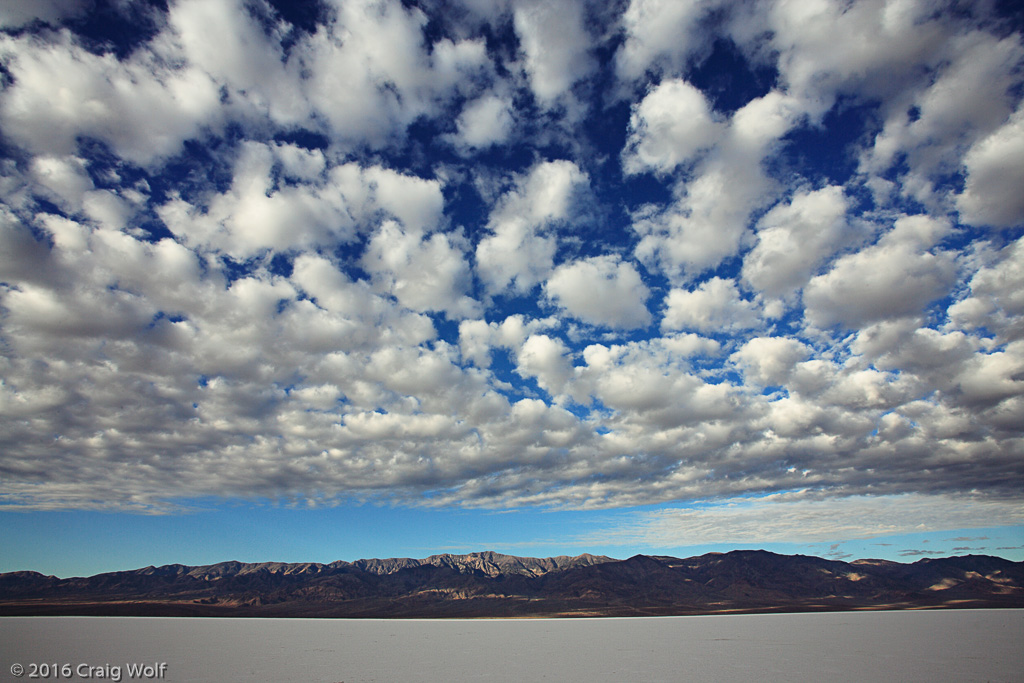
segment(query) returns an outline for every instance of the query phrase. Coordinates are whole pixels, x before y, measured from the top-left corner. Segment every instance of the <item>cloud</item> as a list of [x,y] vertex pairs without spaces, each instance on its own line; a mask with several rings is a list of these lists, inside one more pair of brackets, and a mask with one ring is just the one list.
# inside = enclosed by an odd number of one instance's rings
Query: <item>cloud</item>
[[47,279],[47,272],[50,268],[48,250],[36,240],[31,230],[26,226],[6,207],[0,207],[0,271],[0,281],[10,281],[36,284]]
[[822,113],[829,108],[833,97],[840,93],[853,93],[871,96],[891,96],[915,76],[920,64],[930,64],[944,46],[949,30],[944,24],[941,13],[932,14],[933,8],[915,4],[887,6],[884,0],[868,0],[852,6],[833,0],[819,0],[808,4],[778,2],[759,6],[756,11],[736,19],[735,35],[752,38],[762,31],[771,31],[768,48],[777,52],[779,74],[789,90],[801,100],[816,104]]
[[743,279],[755,289],[774,297],[786,296],[805,285],[823,263],[843,242],[844,237],[849,240],[846,223],[848,204],[841,187],[831,186],[820,190],[799,193],[787,204],[778,204],[757,222],[757,244],[746,256],[743,266]]
[[518,372],[525,377],[535,377],[541,387],[553,395],[562,393],[565,383],[571,375],[571,368],[567,357],[568,349],[561,341],[542,334],[528,337],[519,349],[517,357]]
[[[229,93],[232,100],[254,109],[283,125],[293,125],[304,122],[310,115],[310,105],[303,93],[296,60],[287,64],[281,40],[290,27],[286,23],[271,16],[261,16],[260,8],[248,11],[243,3],[236,0],[209,2],[202,0],[180,0],[170,6],[168,16],[169,34],[161,38],[168,43],[173,44],[179,54],[184,56],[193,67],[204,72]],[[271,25],[269,32],[261,26],[260,19]]]
[[762,498],[734,498],[687,508],[668,509],[636,514],[634,521],[595,533],[589,541],[603,536],[608,543],[666,548],[715,543],[827,542],[842,540],[866,539],[897,534],[960,528],[984,528],[998,521],[1010,525],[1020,523],[1024,511],[1015,503],[979,500],[964,496],[897,495],[893,496],[858,496],[821,499],[803,492],[770,495]]
[[428,17],[420,10],[392,2],[375,3],[369,0],[355,2],[331,3],[332,20],[293,49],[290,59],[303,60],[309,75],[304,84],[310,103],[327,122],[332,135],[345,144],[379,147],[391,144],[393,134],[400,134],[418,117],[436,113],[439,103],[457,92],[460,83],[467,82],[490,67],[482,41],[443,39],[427,47],[422,31]]
[[88,173],[85,160],[74,156],[61,157],[47,156],[36,156],[31,163],[31,173],[36,183],[47,191],[48,196],[59,205],[74,211],[81,210],[86,192],[94,190],[94,184]]
[[[798,102],[785,93],[773,91],[752,100],[735,112],[724,128],[723,137],[716,149],[697,164],[692,176],[678,182],[675,188],[676,201],[665,207],[643,207],[635,216],[633,228],[640,237],[635,249],[636,256],[649,267],[659,269],[674,280],[692,278],[716,266],[739,250],[752,212],[771,198],[773,187],[761,165],[777,141],[803,116]],[[638,150],[649,147],[664,150],[652,162],[667,169],[695,151],[689,146],[702,144],[698,135],[690,135],[690,123],[675,123],[672,130],[639,128],[640,135],[635,142]],[[638,163],[630,156],[626,161],[628,171]],[[697,118],[697,129],[709,128]],[[708,129],[717,132],[717,125]]]
[[[441,217],[443,200],[440,182],[402,174],[376,166],[362,169],[354,162],[328,168],[322,155],[291,146],[247,142],[242,144],[232,170],[233,175],[230,189],[193,203],[177,197],[157,208],[158,215],[169,229],[190,245],[222,251],[243,260],[267,250],[285,250],[349,242],[366,223],[381,214],[395,217],[410,230],[416,231],[434,228]],[[304,182],[300,183],[281,182],[281,174]]]
[[631,328],[643,326],[650,322],[651,316],[645,305],[650,293],[632,264],[607,256],[591,258],[563,264],[554,270],[544,286],[544,293],[570,315],[591,324],[607,326],[613,328]]
[[0,8],[0,28],[17,28],[36,20],[51,23],[59,20],[84,14],[89,6],[88,0],[12,0]]
[[490,216],[489,225],[492,234],[480,241],[476,250],[476,259],[480,274],[491,292],[499,292],[508,288],[523,294],[546,278],[553,267],[557,239],[550,229],[571,220],[581,191],[589,185],[589,178],[572,162],[560,160],[537,164],[528,174],[517,179],[516,186],[501,197]]
[[590,53],[591,41],[584,26],[584,9],[581,3],[571,0],[554,4],[528,0],[517,3],[513,11],[514,24],[525,59],[524,65],[532,91],[542,106],[549,106],[557,99],[570,91],[574,84],[589,75],[595,69],[595,61]]
[[[699,434],[705,448],[716,448],[728,437],[721,421],[729,414],[745,411],[733,386],[726,383],[710,384],[693,372],[692,357],[717,355],[720,347],[711,340],[688,334],[666,337],[646,342],[611,346],[591,345],[584,350],[585,367],[578,369],[573,391],[596,399],[613,413],[606,420],[616,428],[605,437],[605,447],[618,454],[617,465],[627,469],[637,466],[657,470],[667,467],[673,472],[668,478],[691,484],[702,458],[690,450],[696,445],[689,438]],[[620,489],[618,495],[629,494]]]
[[69,32],[63,31],[41,37],[0,37],[0,52],[15,83],[0,96],[0,118],[7,137],[36,154],[56,156],[75,155],[82,135],[110,144],[115,153],[133,163],[147,164],[177,153],[185,140],[199,136],[204,129],[220,127],[219,96],[215,82],[205,72],[190,66],[175,68],[162,64],[153,54],[143,50],[122,61],[110,54],[98,55],[83,49]]
[[807,358],[812,352],[807,346],[797,340],[777,337],[755,337],[746,342],[743,347],[732,355],[731,359],[743,368],[746,376],[761,386],[779,385],[786,384],[797,363]]
[[514,124],[512,102],[494,94],[487,94],[467,104],[456,120],[457,133],[451,137],[456,146],[469,150],[483,149],[504,143],[510,138]]
[[[934,81],[915,84],[890,112],[882,129],[874,138],[874,144],[861,159],[861,169],[881,174],[901,161],[908,167],[906,192],[929,202],[936,199],[926,187],[910,188],[914,185],[923,185],[961,165],[965,148],[1004,123],[1012,111],[1014,74],[1024,56],[1024,48],[1016,37],[993,41],[991,35],[977,31],[961,35],[949,35],[942,66],[937,66]],[[972,99],[962,98],[963,92],[971,92]]]
[[680,69],[688,58],[705,47],[709,39],[699,31],[700,21],[721,4],[715,1],[697,0],[690,2],[676,2],[672,0],[632,0],[622,16],[621,22],[625,33],[625,41],[615,56],[616,73],[621,80],[636,80],[649,70],[661,70],[671,73]]
[[960,393],[958,376],[972,360],[978,351],[976,344],[966,335],[958,331],[943,333],[927,327],[920,327],[920,321],[911,319],[877,323],[863,328],[856,336],[850,350],[862,355],[863,360],[880,369],[892,372],[899,371],[901,376],[919,385],[921,391],[944,391],[951,397]]
[[696,88],[682,79],[661,82],[634,108],[630,121],[630,134],[623,155],[623,166],[627,173],[637,173],[647,169],[667,174],[682,163],[690,162],[697,154],[714,146],[721,135],[721,125],[715,120],[705,96]]
[[[923,251],[934,243],[937,237],[949,229],[948,223],[923,217],[904,217],[875,245],[838,259],[827,273],[812,278],[803,292],[807,319],[812,325],[825,328],[838,324],[852,329],[873,321],[920,314],[929,303],[945,295],[954,282],[955,268],[950,255],[941,251]],[[925,234],[917,233],[919,227]]]
[[459,346],[464,359],[472,361],[477,367],[486,368],[490,366],[491,360],[490,353],[493,348],[501,348],[518,351],[529,337],[557,325],[555,319],[526,320],[521,314],[508,317],[500,324],[483,320],[464,320],[459,323]]
[[162,31],[122,61],[113,54],[95,54],[78,45],[69,31],[4,39],[0,47],[16,84],[0,101],[0,118],[8,134],[33,151],[58,155],[75,154],[80,136],[95,138],[112,146],[117,154],[135,163],[150,164],[178,153],[183,142],[220,131],[229,120],[322,130],[342,144],[377,148],[393,143],[416,118],[440,113],[442,104],[459,93],[463,85],[487,73],[490,67],[483,41],[443,39],[426,46],[422,33],[426,15],[393,2],[360,2],[331,5],[330,21],[292,41],[296,31],[265,5],[249,7],[236,0],[184,0],[170,5]]
[[692,291],[677,289],[671,290],[666,298],[666,309],[661,325],[663,330],[694,329],[700,331],[731,330],[755,327],[759,320],[753,304],[742,298],[734,282],[716,277],[707,281]]
[[953,323],[960,329],[971,330],[986,328],[996,335],[1000,341],[1019,340],[1024,333],[1024,270],[1024,241],[1018,240],[1011,243],[998,252],[988,255],[989,260],[975,271],[969,283],[969,294],[949,307],[948,312]]
[[[0,37],[6,79],[0,92],[0,377],[0,494],[11,507],[169,510],[194,497],[383,502],[412,506],[598,508],[706,501],[707,540],[777,515],[777,537],[823,529],[836,538],[915,524],[965,526],[981,515],[1013,521],[1024,401],[1024,246],[1019,233],[1020,33],[991,16],[987,5],[823,1],[746,3],[634,1],[603,9],[592,3],[471,2],[457,11],[393,0],[324,3],[317,18],[292,26],[268,3],[183,0],[152,11],[149,29],[131,36],[107,35],[73,5],[39,4]],[[798,489],[802,498],[752,499]]]
[[899,555],[906,557],[938,556],[946,554],[944,551],[934,551],[918,549],[907,549],[899,551]]
[[344,170],[336,171],[329,180],[294,186],[274,187],[275,148],[260,143],[250,142],[244,144],[234,165],[232,185],[229,191],[214,195],[198,206],[177,197],[158,208],[157,213],[170,230],[191,245],[219,250],[243,260],[265,250],[286,250],[337,241],[348,241],[354,236],[355,226],[344,200]]
[[470,283],[469,266],[462,251],[453,245],[448,235],[437,233],[423,239],[417,234],[404,232],[396,222],[385,222],[371,238],[362,260],[363,267],[376,278],[379,285],[396,297],[401,304],[415,311],[444,311],[453,317],[470,317],[478,314],[479,304],[467,295]]
[[957,198],[957,205],[965,222],[974,225],[987,225],[1000,228],[1016,226],[1024,222],[1024,199],[1018,189],[1024,182],[1024,164],[1020,161],[1024,153],[1024,110],[1018,110],[1006,124],[971,147],[964,158],[967,174],[966,186],[963,193]]

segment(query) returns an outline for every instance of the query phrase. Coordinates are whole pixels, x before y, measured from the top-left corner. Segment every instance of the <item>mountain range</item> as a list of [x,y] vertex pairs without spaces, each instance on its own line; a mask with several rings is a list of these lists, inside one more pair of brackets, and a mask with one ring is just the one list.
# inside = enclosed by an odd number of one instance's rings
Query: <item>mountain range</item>
[[903,563],[868,559],[846,562],[801,555],[788,556],[758,550],[713,553],[687,558],[639,555],[623,560],[591,555],[533,558],[483,552],[461,555],[441,554],[422,559],[400,558],[315,563],[245,563],[234,561],[202,566],[170,565],[64,579],[26,570],[0,574],[0,615],[101,615],[419,618],[440,617],[637,616],[758,612],[961,607],[1024,607],[1024,563],[991,556],[971,555]]

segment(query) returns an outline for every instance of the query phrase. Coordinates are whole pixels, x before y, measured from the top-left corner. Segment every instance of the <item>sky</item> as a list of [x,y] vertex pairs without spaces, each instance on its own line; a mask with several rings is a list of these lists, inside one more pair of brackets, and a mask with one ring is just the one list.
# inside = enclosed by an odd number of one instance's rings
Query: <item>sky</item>
[[68,576],[178,562],[347,560],[492,550],[514,554],[692,555],[737,548],[902,561],[972,552],[1024,560],[1024,18],[1013,2],[909,0],[405,0],[7,0],[0,13],[0,572],[27,569]]

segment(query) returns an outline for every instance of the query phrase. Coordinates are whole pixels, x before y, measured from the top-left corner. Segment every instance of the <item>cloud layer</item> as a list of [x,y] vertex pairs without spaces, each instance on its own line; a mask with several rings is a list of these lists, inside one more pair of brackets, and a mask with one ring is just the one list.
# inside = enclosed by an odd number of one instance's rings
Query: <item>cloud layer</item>
[[585,543],[607,542],[625,545],[641,544],[653,547],[675,547],[726,542],[745,544],[785,543],[811,543],[824,541],[866,539],[904,534],[991,526],[994,519],[1008,525],[1024,523],[1024,512],[1019,505],[1009,501],[976,499],[970,496],[909,494],[822,499],[803,491],[755,498],[726,499],[688,509],[665,509],[650,513],[637,513],[634,519],[581,540]]
[[[616,10],[585,2],[424,3],[325,2],[315,21],[294,25],[270,3],[182,0],[145,12],[149,34],[103,39],[83,19],[85,3],[17,3],[0,15],[0,131],[0,504],[5,507],[164,510],[204,497],[289,499],[316,505],[370,499],[405,505],[601,508],[806,491],[838,510],[868,510],[873,496],[950,508],[950,527],[991,512],[991,524],[1020,523],[1024,469],[1024,151],[1024,34],[985,4],[955,12],[896,1],[723,4],[633,1]],[[726,505],[699,512],[722,529],[748,529],[750,521]],[[644,530],[689,526],[691,518],[675,512]],[[786,513],[790,537],[811,519]]]

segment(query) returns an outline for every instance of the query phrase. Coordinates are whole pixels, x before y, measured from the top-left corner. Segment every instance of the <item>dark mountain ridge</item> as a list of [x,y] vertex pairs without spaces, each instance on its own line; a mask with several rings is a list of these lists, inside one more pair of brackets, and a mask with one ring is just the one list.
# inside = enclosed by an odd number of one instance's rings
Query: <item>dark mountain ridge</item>
[[195,567],[177,564],[63,579],[25,570],[0,574],[0,615],[42,614],[377,617],[627,616],[745,612],[964,607],[1024,607],[1024,563],[977,555],[922,560],[909,564],[878,560],[860,560],[850,563],[802,555],[790,556],[761,551],[735,551],[688,558],[637,555],[625,560],[590,555],[531,558],[484,552],[461,555],[440,554],[423,559],[397,558],[317,563],[245,563],[233,561]]

